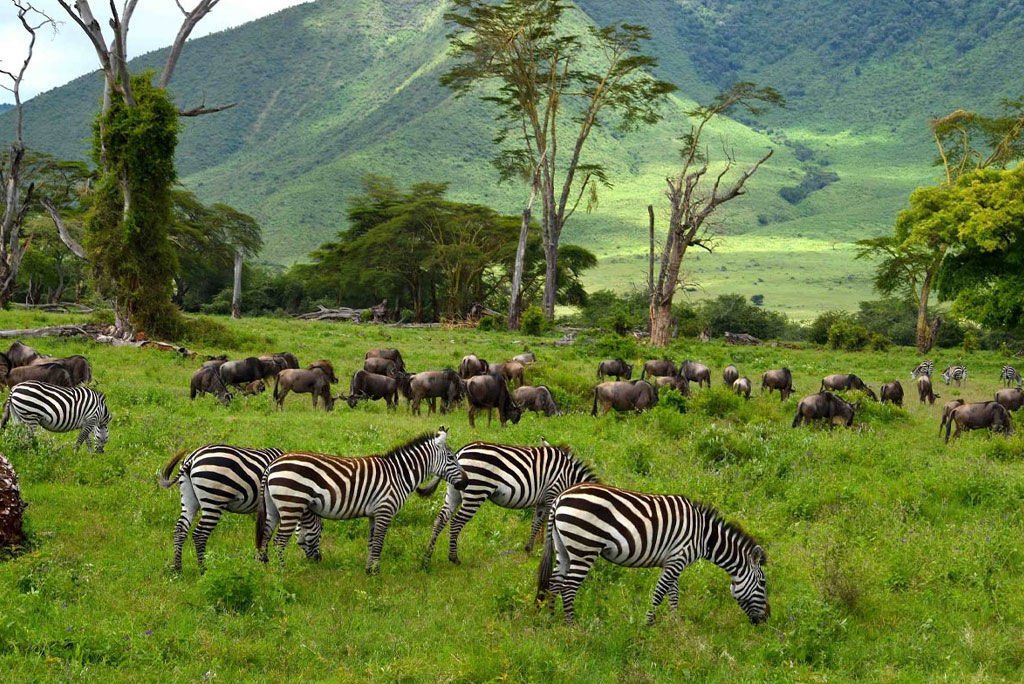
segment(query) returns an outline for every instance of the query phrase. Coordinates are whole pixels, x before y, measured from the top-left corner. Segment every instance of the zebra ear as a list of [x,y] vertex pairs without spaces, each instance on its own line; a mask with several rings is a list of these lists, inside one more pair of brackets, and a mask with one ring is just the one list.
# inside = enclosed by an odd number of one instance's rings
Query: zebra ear
[[447,434],[447,429],[445,426],[441,426],[438,431],[436,442],[438,445],[442,445],[446,444]]
[[750,557],[752,561],[762,566],[767,565],[768,561],[766,551],[758,544],[751,552]]

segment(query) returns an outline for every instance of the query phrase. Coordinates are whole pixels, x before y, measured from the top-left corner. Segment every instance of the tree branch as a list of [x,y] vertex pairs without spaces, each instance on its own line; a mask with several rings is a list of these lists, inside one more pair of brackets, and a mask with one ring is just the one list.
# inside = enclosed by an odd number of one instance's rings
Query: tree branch
[[170,49],[166,63],[158,84],[159,89],[165,89],[170,81],[185,43],[196,25],[204,17],[218,4],[219,0],[201,0],[192,11],[186,11],[179,2],[177,3],[185,17]]
[[231,103],[212,107],[206,107],[205,105],[201,105],[185,110],[179,110],[178,115],[182,117],[194,117],[226,110],[235,107],[238,103]]
[[86,252],[82,247],[70,234],[62,220],[57,208],[50,199],[45,197],[40,200],[40,204],[45,208],[53,221],[61,240],[69,249],[76,256],[83,259],[87,259]]

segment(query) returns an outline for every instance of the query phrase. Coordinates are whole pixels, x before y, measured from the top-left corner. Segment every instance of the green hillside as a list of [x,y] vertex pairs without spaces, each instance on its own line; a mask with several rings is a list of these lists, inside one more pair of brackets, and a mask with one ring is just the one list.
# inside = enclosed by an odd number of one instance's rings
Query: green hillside
[[[681,86],[661,125],[625,137],[601,134],[593,153],[611,169],[614,188],[602,191],[596,211],[573,219],[563,240],[590,246],[602,260],[587,285],[623,289],[644,279],[646,204],[664,207],[664,179],[677,160],[675,138],[685,125],[682,110],[739,77],[774,86],[786,94],[791,106],[758,122],[740,120],[719,126],[742,163],[754,159],[771,145],[778,152],[751,183],[748,198],[729,206],[722,225],[721,254],[690,264],[706,292],[764,293],[767,305],[800,317],[831,306],[850,306],[871,295],[866,264],[850,264],[852,240],[886,231],[912,188],[935,178],[926,118],[963,105],[991,110],[1002,97],[1018,96],[1024,56],[1013,48],[1024,34],[1023,2],[861,2],[778,0],[751,5],[719,0],[653,0],[629,4],[611,0],[579,0],[578,22],[633,21],[652,27],[651,51],[661,59],[657,75]],[[237,108],[186,122],[178,151],[183,182],[205,199],[228,202],[260,218],[268,240],[262,258],[284,264],[299,259],[342,227],[346,200],[366,172],[393,176],[401,181],[450,180],[453,199],[485,203],[515,212],[525,197],[522,187],[497,186],[491,158],[494,110],[472,98],[455,99],[436,82],[447,63],[443,0],[362,0],[307,4],[189,43],[172,85],[181,104],[238,102]],[[91,117],[98,103],[101,82],[95,74],[36,97],[26,107],[27,144],[67,158],[86,155]],[[794,190],[824,172],[837,174],[839,180],[800,199]],[[138,59],[139,65],[163,62],[159,51]],[[11,118],[0,114],[0,133]]]

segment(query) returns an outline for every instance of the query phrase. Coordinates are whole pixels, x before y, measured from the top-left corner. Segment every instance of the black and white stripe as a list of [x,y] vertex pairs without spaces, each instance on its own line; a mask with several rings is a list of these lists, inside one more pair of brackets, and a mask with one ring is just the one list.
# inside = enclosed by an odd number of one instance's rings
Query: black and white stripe
[[911,371],[910,380],[914,380],[920,375],[931,377],[934,371],[934,362],[930,360],[927,360],[922,362]]
[[[732,579],[731,593],[752,622],[757,624],[767,619],[770,613],[763,567],[767,559],[763,548],[742,530],[725,522],[715,510],[692,502],[683,496],[657,495],[633,492],[602,485],[588,483],[571,487],[556,498],[548,524],[548,534],[538,574],[538,600],[543,601],[549,592],[561,595],[566,623],[574,621],[573,603],[578,589],[598,555],[616,564],[631,567],[663,567],[646,621],[651,625],[657,608],[667,593],[672,611],[678,606],[678,580],[680,572],[698,558],[708,559],[728,572]],[[552,578],[552,553],[557,554],[557,564]]]
[[376,573],[384,540],[392,519],[410,494],[428,473],[437,474],[458,488],[464,488],[468,481],[447,443],[447,430],[442,427],[439,433],[422,435],[382,456],[350,458],[303,452],[287,452],[268,467],[262,482],[258,509],[256,541],[261,560],[267,561],[266,550],[272,532],[276,529],[275,545],[279,548],[282,565],[284,560],[284,549],[291,535],[301,523],[298,543],[309,558],[319,559],[323,519],[369,518],[369,551],[366,566],[367,572]]
[[942,376],[946,385],[949,385],[954,380],[958,386],[967,381],[967,370],[965,366],[961,365],[954,365],[946,368],[943,372]]
[[181,511],[174,529],[174,570],[181,570],[182,549],[197,512],[201,511],[201,516],[192,535],[199,567],[203,570],[205,549],[209,538],[225,511],[246,514],[256,511],[261,480],[268,465],[284,452],[279,449],[257,449],[218,444],[212,444],[197,448],[181,461],[177,476],[173,480],[169,478],[175,466],[186,452],[179,452],[163,469],[159,483],[161,487],[166,488],[178,483],[181,495]]
[[[435,521],[430,542],[424,560],[429,560],[440,532],[451,517],[449,552],[449,561],[458,563],[457,545],[459,533],[488,498],[499,506],[512,509],[534,508],[534,516],[525,550],[530,552],[555,497],[571,485],[598,481],[587,466],[576,458],[568,448],[547,445],[539,447],[513,446],[475,442],[461,448],[455,456],[470,481],[462,492],[452,485],[448,486],[445,502]],[[427,497],[433,492],[440,480],[437,479],[417,492]]]
[[93,437],[95,437],[95,452],[102,453],[109,437],[108,428],[111,418],[104,395],[95,390],[81,387],[68,388],[35,381],[19,383],[11,391],[6,403],[0,428],[4,428],[11,417],[27,426],[30,436],[38,425],[51,432],[65,432],[80,430],[75,445],[77,451],[83,440],[93,452]]
[[1018,389],[1024,387],[1024,382],[1021,375],[1014,366],[1006,365],[1001,369],[1000,379],[1007,386],[1011,385],[1011,384],[1016,381]]

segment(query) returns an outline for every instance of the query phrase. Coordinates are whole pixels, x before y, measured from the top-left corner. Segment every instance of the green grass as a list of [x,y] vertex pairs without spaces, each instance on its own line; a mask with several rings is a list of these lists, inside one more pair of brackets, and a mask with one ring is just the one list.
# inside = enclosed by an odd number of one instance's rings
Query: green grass
[[[401,329],[255,319],[225,322],[246,342],[231,355],[289,349],[304,363],[327,357],[347,379],[370,346],[398,345],[412,370],[452,366],[469,350],[496,361],[530,347],[540,361],[527,370],[527,381],[551,384],[569,414],[548,420],[529,413],[517,426],[469,429],[465,413],[418,418],[374,404],[315,413],[303,397],[290,397],[283,413],[273,411],[269,395],[241,399],[226,409],[211,399],[188,402],[188,378],[197,363],[147,349],[117,349],[73,339],[32,341],[43,353],[88,355],[115,417],[106,454],[72,453],[73,436],[43,433],[27,447],[18,428],[0,433],[0,446],[20,472],[33,551],[0,564],[0,669],[4,682],[76,681],[290,681],[386,682],[697,681],[1018,681],[1023,662],[1024,601],[1020,593],[1024,438],[971,433],[949,448],[936,437],[939,409],[908,400],[905,410],[866,404],[851,430],[790,429],[796,401],[829,372],[855,371],[872,385],[906,376],[919,357],[910,349],[879,354],[677,343],[669,352],[674,359],[697,358],[714,368],[715,387],[695,394],[685,415],[663,405],[643,415],[588,416],[598,350],[591,343],[556,349],[552,339],[439,329]],[[663,608],[653,629],[642,626],[658,571],[625,569],[600,561],[580,591],[574,629],[531,605],[539,553],[522,552],[530,514],[484,506],[460,537],[462,566],[451,566],[439,550],[426,571],[419,564],[441,497],[408,500],[388,534],[378,578],[364,575],[366,521],[327,522],[322,563],[308,563],[292,544],[284,571],[255,563],[252,519],[228,514],[210,540],[208,574],[200,577],[190,548],[180,576],[169,570],[178,492],[157,489],[156,472],[175,451],[215,441],[357,455],[378,452],[445,422],[454,447],[477,438],[511,443],[566,442],[610,484],[650,491],[681,493],[710,502],[766,545],[772,618],[760,628],[752,627],[729,595],[727,575],[703,561],[682,573],[680,611],[671,617]],[[755,381],[760,371],[785,364],[793,369],[798,395],[782,405],[772,396],[743,402],[725,393],[718,376],[729,361]],[[1004,359],[987,351],[966,356],[946,350],[935,362],[965,361],[972,371],[967,389],[938,387],[943,398],[989,399]],[[5,311],[5,328],[30,327],[67,318]]]

